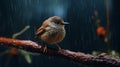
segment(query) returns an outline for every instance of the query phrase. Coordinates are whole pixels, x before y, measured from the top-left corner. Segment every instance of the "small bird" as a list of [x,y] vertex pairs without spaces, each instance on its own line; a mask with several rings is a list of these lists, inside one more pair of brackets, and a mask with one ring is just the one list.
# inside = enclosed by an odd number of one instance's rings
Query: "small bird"
[[[41,27],[37,29],[36,34],[35,32],[36,37],[40,38],[41,40],[48,44],[52,44],[56,45],[59,49],[61,49],[59,45],[57,44],[63,40],[66,34],[65,27],[64,29],[65,25],[66,24],[70,24],[68,22],[64,22],[62,18],[61,20],[61,18],[57,16],[52,16],[54,17],[51,17],[44,21]],[[47,48],[46,46],[45,51]]]

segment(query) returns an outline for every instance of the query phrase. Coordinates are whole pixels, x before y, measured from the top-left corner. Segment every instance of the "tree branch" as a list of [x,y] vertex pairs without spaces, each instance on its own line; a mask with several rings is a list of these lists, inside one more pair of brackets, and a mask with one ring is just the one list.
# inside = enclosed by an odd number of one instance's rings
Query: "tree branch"
[[44,53],[44,48],[46,47],[37,44],[37,43],[34,42],[29,40],[20,40],[8,38],[2,37],[0,37],[0,41],[1,45],[12,46],[18,48],[23,49],[27,51],[29,51],[35,53],[41,53],[47,55],[55,56],[59,56],[59,57],[75,61],[76,62],[84,64],[91,66],[104,67],[108,66],[109,67],[120,67],[120,58],[118,57],[113,57],[109,55],[108,55],[105,53],[103,53],[98,56],[94,56],[89,54],[85,54],[80,52],[75,52],[68,50],[63,49],[59,50],[48,48],[46,53],[45,51]]

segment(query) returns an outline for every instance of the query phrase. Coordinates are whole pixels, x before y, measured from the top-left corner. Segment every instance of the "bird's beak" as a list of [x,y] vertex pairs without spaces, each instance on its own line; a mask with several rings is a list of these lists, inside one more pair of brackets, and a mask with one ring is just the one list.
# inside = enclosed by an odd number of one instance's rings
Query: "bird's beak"
[[65,24],[65,25],[70,23],[67,22],[62,23]]

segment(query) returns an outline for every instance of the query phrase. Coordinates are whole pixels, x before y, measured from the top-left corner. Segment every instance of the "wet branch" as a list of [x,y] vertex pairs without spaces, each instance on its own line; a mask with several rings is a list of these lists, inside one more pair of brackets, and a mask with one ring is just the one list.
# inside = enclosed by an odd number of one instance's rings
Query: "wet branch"
[[47,52],[44,52],[44,48],[46,47],[37,44],[37,43],[34,42],[29,40],[20,40],[8,38],[2,37],[0,37],[0,43],[2,47],[2,45],[15,47],[17,48],[24,49],[24,50],[36,53],[40,53],[45,55],[58,56],[62,58],[74,61],[80,63],[85,64],[91,66],[104,67],[108,66],[109,67],[120,67],[120,58],[118,57],[113,57],[109,55],[108,55],[105,53],[103,53],[98,56],[94,56],[89,54],[85,54],[80,52],[75,52],[68,50],[63,49],[59,50],[57,50],[49,48],[48,47]]

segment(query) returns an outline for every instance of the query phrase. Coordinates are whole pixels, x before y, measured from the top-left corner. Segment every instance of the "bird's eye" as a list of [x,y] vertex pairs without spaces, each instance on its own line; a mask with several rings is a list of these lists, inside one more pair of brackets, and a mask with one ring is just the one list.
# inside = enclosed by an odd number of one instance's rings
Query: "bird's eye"
[[51,21],[57,24],[61,24],[61,21],[59,20],[53,20]]
[[60,21],[55,21],[56,24],[60,24]]

